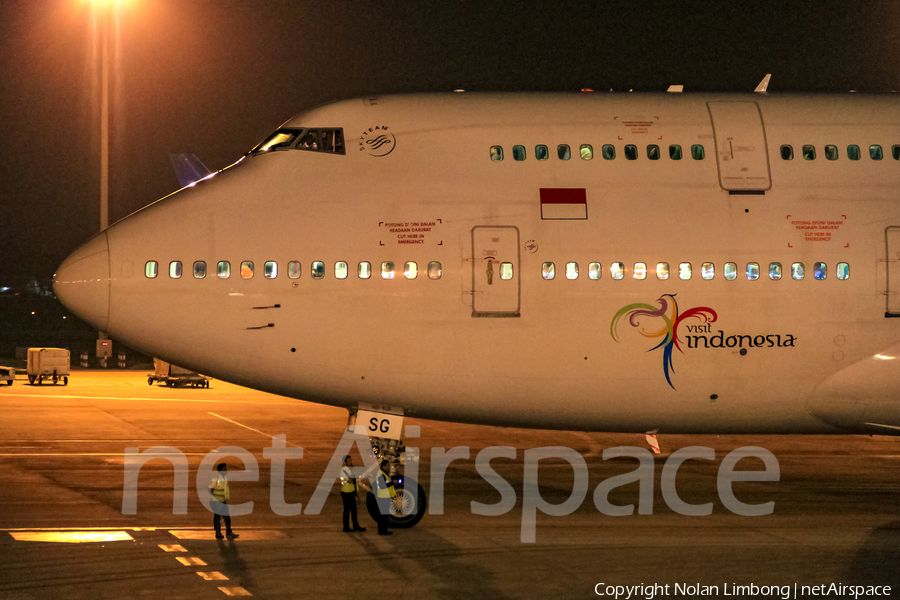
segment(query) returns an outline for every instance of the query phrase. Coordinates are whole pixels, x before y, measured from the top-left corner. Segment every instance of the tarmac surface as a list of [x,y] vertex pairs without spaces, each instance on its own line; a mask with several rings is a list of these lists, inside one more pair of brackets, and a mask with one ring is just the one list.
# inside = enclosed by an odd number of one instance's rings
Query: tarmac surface
[[[832,585],[892,586],[889,595],[900,597],[900,438],[852,436],[659,436],[663,454],[655,459],[652,513],[610,517],[596,508],[593,492],[604,480],[636,470],[636,458],[602,459],[603,449],[619,446],[647,447],[642,435],[539,431],[407,420],[405,425],[420,425],[421,437],[406,442],[421,449],[420,480],[428,493],[429,511],[418,525],[381,538],[361,501],[360,519],[366,533],[342,533],[340,487],[333,483],[321,513],[280,516],[271,509],[271,461],[262,454],[276,435],[285,435],[288,449],[303,447],[303,458],[286,460],[284,501],[307,507],[346,426],[345,410],[294,401],[213,380],[210,389],[148,387],[146,373],[135,371],[74,371],[67,386],[29,386],[21,375],[12,387],[0,386],[0,599],[217,598],[236,596],[277,599],[314,598],[491,598],[594,598],[616,594],[614,586],[657,585],[654,597],[780,597],[812,597],[802,586]],[[523,542],[523,492],[526,450],[562,446],[583,456],[590,476],[585,497],[571,501],[571,513],[556,517],[537,511],[534,543]],[[746,446],[762,447],[776,456],[779,480],[735,482],[736,499],[749,505],[775,502],[772,515],[736,515],[721,500],[716,483],[720,465],[729,451]],[[212,515],[201,505],[196,487],[197,467],[210,452],[229,462],[232,504],[253,500],[252,514],[232,517],[239,540],[219,542],[213,538]],[[709,516],[686,516],[672,510],[659,483],[672,451],[691,446],[713,448],[716,460],[688,459],[677,470],[676,491],[681,500],[691,504],[713,503]],[[500,504],[502,480],[484,478],[476,467],[476,454],[491,445],[515,448],[515,458],[494,458],[489,465],[515,491],[516,505],[500,516],[474,515],[471,503]],[[539,495],[549,504],[564,504],[579,483],[568,461],[552,458],[539,461]],[[123,514],[126,449],[169,447],[140,469],[135,514]],[[469,457],[453,461],[446,470],[442,504],[430,476],[434,448],[469,447]],[[173,514],[175,476],[168,458],[185,456],[189,467],[186,514]],[[259,463],[259,481],[234,481],[242,461],[216,449],[228,446],[247,449]],[[639,504],[639,483],[611,486],[609,502],[622,506]],[[746,457],[738,470],[763,470],[762,460]],[[648,597],[648,589],[639,590],[630,597]]]

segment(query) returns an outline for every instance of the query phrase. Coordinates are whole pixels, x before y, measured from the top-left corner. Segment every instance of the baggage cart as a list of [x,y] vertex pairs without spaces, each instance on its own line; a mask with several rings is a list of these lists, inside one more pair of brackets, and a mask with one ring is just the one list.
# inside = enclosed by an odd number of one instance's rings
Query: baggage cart
[[167,362],[160,359],[154,358],[155,372],[148,376],[148,385],[153,385],[154,381],[167,386],[178,387],[196,387],[209,388],[209,382],[211,378]]
[[70,353],[68,349],[54,348],[29,348],[27,358],[27,374],[29,383],[41,385],[46,380],[51,381],[55,384],[61,381],[63,385],[67,385],[70,365]]
[[8,386],[12,385],[16,375],[16,369],[13,367],[8,367],[0,366],[0,383],[5,381]]

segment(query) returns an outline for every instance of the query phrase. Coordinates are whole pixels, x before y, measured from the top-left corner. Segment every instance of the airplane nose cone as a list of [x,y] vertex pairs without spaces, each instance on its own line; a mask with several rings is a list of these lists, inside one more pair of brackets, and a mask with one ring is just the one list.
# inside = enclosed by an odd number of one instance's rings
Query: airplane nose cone
[[108,240],[106,232],[101,232],[66,258],[59,267],[53,279],[53,289],[59,301],[81,319],[101,331],[107,331],[109,311],[110,285],[110,274]]

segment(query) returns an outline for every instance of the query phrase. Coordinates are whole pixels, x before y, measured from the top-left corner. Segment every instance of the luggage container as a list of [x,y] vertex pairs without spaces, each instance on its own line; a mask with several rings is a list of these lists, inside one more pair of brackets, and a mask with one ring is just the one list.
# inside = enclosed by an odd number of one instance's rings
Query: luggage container
[[0,366],[0,382],[1,384],[4,380],[8,386],[12,385],[15,378],[16,373],[16,369],[12,367],[8,367]]
[[160,359],[154,358],[155,373],[148,376],[148,385],[158,382],[167,386],[180,387],[186,387],[184,386],[209,388],[209,384],[210,378],[189,370],[167,362]]
[[68,349],[54,348],[29,348],[27,358],[27,372],[29,383],[33,385],[36,381],[39,385],[45,380],[51,380],[55,384],[62,380],[63,385],[67,385],[70,365],[70,353]]

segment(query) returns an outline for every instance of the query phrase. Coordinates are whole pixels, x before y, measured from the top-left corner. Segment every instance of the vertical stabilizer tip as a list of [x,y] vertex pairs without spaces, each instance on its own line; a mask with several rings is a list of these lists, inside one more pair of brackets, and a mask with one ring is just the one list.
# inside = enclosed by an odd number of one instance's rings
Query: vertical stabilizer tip
[[771,74],[767,74],[758,85],[754,91],[758,93],[766,93],[771,78]]

